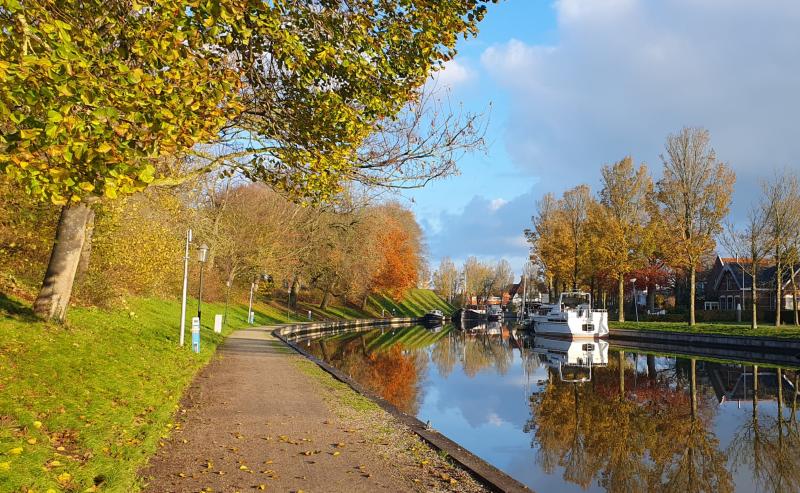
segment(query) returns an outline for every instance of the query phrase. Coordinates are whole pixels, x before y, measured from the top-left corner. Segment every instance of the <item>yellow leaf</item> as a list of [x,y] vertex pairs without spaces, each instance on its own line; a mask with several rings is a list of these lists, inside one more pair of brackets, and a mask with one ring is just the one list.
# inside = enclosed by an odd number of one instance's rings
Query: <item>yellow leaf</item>
[[71,474],[66,472],[63,473],[59,475],[58,475],[56,479],[60,484],[64,485],[68,483],[69,483],[72,478]]
[[39,421],[34,421],[33,424],[34,428],[39,429],[42,427],[42,423]]
[[27,443],[33,445],[37,443],[37,439],[35,438],[31,438],[27,440]]
[[11,455],[19,455],[23,452],[23,448],[21,447],[17,447],[9,450],[8,453]]
[[83,190],[87,192],[90,192],[94,190],[94,185],[88,182],[81,182],[78,186]]
[[105,153],[109,152],[112,148],[112,146],[105,142],[104,142],[98,146],[97,151],[97,152],[101,153]]
[[240,465],[239,468],[241,470],[248,470],[248,467],[245,465]]
[[0,462],[0,471],[9,471],[10,469],[10,462]]

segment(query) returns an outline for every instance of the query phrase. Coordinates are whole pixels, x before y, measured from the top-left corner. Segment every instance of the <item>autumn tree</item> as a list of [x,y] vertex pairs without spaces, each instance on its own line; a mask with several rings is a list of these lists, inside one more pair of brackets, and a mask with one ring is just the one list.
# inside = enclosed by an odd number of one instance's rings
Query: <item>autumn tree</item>
[[440,261],[439,266],[433,274],[433,286],[435,291],[441,296],[452,304],[460,282],[460,276],[455,264],[449,257],[443,257]]
[[644,231],[648,222],[647,203],[652,187],[652,183],[645,166],[634,167],[633,159],[629,156],[620,161],[602,168],[602,185],[599,206],[592,209],[592,249],[598,251],[603,257],[605,266],[616,276],[618,288],[618,321],[624,321],[624,292],[625,276],[644,263]]
[[679,133],[668,136],[665,148],[666,154],[661,156],[664,165],[663,178],[657,182],[657,196],[670,240],[670,256],[675,266],[688,270],[690,289],[689,325],[695,325],[695,297],[697,268],[703,255],[712,250],[715,245],[714,237],[721,232],[723,219],[728,212],[735,176],[728,166],[718,160],[710,142],[710,134],[706,129],[685,127]]
[[581,268],[588,250],[587,226],[588,222],[588,212],[594,200],[587,185],[580,185],[565,192],[561,201],[561,212],[566,228],[567,240],[570,246],[569,254],[572,270],[571,274],[572,290],[578,289]]
[[[775,282],[776,317],[775,322],[776,327],[781,325],[781,313],[783,305],[783,293],[784,275],[787,264],[791,264],[792,251],[800,226],[800,187],[796,176],[789,173],[777,175],[771,182],[763,184],[763,205],[765,218],[767,222],[767,233],[770,239],[776,265]],[[794,274],[794,265],[790,265],[791,273]]]
[[[184,180],[167,159],[192,151],[197,159],[191,177],[223,166],[252,180],[265,182],[298,198],[320,202],[339,193],[341,180],[350,178],[365,139],[414,100],[429,74],[453,57],[457,36],[475,34],[486,9],[483,0],[384,2],[365,0],[319,4],[312,2],[267,3],[256,0],[224,0],[192,5],[146,1],[133,3],[115,2],[63,3],[55,10],[49,2],[36,1],[8,3],[0,12],[0,25],[6,35],[0,45],[0,129],[0,172],[31,195],[63,206],[52,253],[35,311],[46,318],[64,319],[91,212],[86,204],[101,197],[110,200],[154,184],[172,184]],[[446,138],[423,157],[414,155],[401,162],[386,161],[383,167],[401,174],[404,166],[450,166],[454,140]],[[199,143],[222,141],[222,145],[197,147]],[[460,137],[455,125],[454,131],[439,134]]]
[[733,223],[727,224],[722,241],[730,253],[742,259],[742,268],[746,270],[751,279],[751,328],[757,328],[758,322],[757,316],[758,306],[758,276],[763,262],[773,250],[771,238],[769,234],[769,223],[767,219],[767,211],[762,205],[752,206],[748,212],[747,220],[741,228],[737,228]]

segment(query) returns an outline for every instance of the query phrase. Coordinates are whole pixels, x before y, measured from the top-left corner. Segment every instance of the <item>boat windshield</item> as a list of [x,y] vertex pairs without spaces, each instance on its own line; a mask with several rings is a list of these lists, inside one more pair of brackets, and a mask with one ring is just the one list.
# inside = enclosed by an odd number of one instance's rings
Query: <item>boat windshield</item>
[[579,305],[590,304],[590,295],[585,293],[563,293],[561,299],[562,305],[566,308],[577,308]]

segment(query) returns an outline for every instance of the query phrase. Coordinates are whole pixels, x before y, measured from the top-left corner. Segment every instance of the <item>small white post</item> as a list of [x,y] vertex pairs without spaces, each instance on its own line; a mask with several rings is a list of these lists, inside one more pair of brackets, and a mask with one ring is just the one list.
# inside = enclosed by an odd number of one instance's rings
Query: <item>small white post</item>
[[189,256],[189,249],[192,238],[192,229],[187,230],[184,263],[184,271],[182,295],[181,317],[180,324],[180,331],[179,342],[180,346],[183,346],[185,341],[185,332],[186,308],[187,298],[188,278]]
[[253,316],[252,306],[253,300],[253,296],[255,284],[254,282],[251,284],[249,300],[248,319],[248,323],[252,325],[254,317]]
[[214,328],[214,332],[217,333],[222,333],[223,315],[221,314],[216,314],[215,317]]

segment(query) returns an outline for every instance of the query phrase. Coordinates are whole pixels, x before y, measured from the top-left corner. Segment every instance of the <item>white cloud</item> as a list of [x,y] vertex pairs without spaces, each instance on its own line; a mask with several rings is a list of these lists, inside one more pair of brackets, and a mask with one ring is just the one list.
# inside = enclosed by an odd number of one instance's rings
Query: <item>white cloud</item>
[[471,81],[477,77],[477,72],[471,68],[464,62],[454,59],[445,63],[443,69],[436,72],[432,75],[430,85],[438,90],[450,90],[463,85]]
[[514,39],[486,49],[481,58],[482,66],[511,97],[510,113],[505,132],[506,146],[514,164],[541,177],[544,188],[558,190],[583,182],[596,185],[600,166],[630,154],[658,170],[665,136],[687,124],[709,128],[718,157],[729,162],[738,175],[739,207],[746,207],[756,176],[767,176],[770,168],[789,166],[800,170],[800,139],[796,138],[800,109],[800,57],[796,56],[800,40],[800,3],[795,0],[750,1],[744,0],[607,0],[559,0],[555,5],[558,21],[558,42],[552,46],[530,45]]
[[508,201],[504,199],[500,198],[495,198],[497,199],[493,199],[489,204],[489,207],[490,211],[496,211],[508,203]]

